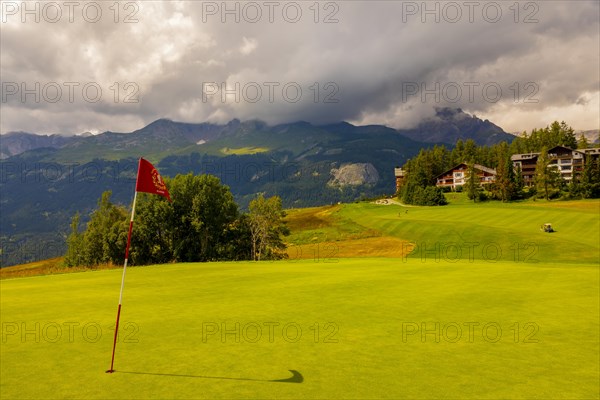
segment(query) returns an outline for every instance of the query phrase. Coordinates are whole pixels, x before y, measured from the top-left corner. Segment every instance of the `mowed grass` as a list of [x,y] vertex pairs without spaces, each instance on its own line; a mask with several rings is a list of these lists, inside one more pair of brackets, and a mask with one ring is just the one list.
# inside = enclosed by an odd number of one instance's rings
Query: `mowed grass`
[[[291,210],[289,217],[292,234],[287,240],[290,244],[290,257],[294,257],[298,252],[295,248],[307,245],[337,247],[340,254],[351,255],[352,240],[363,238],[396,239],[396,253],[400,256],[410,251],[409,257],[437,262],[510,261],[518,263],[600,263],[600,200],[548,202],[543,201],[515,203],[488,202],[475,204],[465,201],[465,195],[450,194],[450,205],[442,207],[404,207],[397,205],[379,205],[371,203],[364,203],[300,210]],[[540,226],[545,223],[551,223],[556,232],[549,234],[541,231]],[[369,246],[362,246],[361,253],[369,252]],[[372,255],[378,255],[374,247]]]
[[[448,263],[422,262],[416,259],[355,258],[331,263],[302,261],[178,264],[128,269],[121,327],[114,374],[108,374],[117,296],[121,273],[115,270],[5,280],[1,282],[2,340],[0,366],[2,398],[429,398],[587,398],[598,398],[599,311],[597,265],[561,264],[530,265],[501,262]],[[304,376],[303,383],[271,382],[292,376],[288,370],[296,370]]]
[[[485,203],[474,205],[457,196],[448,207],[404,207],[362,203],[289,211],[290,259],[284,261],[161,265],[128,269],[114,375],[103,373],[109,367],[121,269],[0,280],[0,319],[3,327],[0,357],[0,389],[2,398],[376,398],[579,399],[600,398],[599,303],[600,201],[563,202]],[[297,370],[305,378],[302,383],[273,382],[293,376],[288,370]],[[542,233],[538,226],[551,221],[557,233]]]
[[231,148],[227,147],[219,149],[222,154],[231,155],[235,154],[236,155],[244,155],[261,153],[266,152],[270,150],[269,148],[262,147],[258,147],[250,146],[252,147]]

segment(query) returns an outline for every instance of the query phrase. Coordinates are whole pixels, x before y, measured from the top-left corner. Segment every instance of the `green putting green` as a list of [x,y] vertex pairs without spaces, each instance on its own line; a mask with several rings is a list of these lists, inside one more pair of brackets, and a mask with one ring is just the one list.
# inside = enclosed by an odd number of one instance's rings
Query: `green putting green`
[[[598,398],[599,313],[598,270],[597,265],[567,264],[521,264],[501,262],[446,263],[424,262],[419,259],[366,259],[340,259],[337,263],[291,262],[180,264],[128,269],[114,375],[108,373],[120,272],[116,270],[5,280],[1,284],[2,337],[1,368],[2,398],[496,398]],[[302,375],[303,382],[274,382],[292,377],[291,369]]]

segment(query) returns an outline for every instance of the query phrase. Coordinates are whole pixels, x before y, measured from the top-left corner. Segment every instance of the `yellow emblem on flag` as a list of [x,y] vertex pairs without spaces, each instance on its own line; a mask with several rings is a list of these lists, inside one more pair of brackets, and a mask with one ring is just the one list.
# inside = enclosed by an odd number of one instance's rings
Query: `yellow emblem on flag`
[[156,169],[153,169],[151,172],[152,180],[154,185],[157,190],[165,191],[167,189],[166,186],[163,181],[162,178]]

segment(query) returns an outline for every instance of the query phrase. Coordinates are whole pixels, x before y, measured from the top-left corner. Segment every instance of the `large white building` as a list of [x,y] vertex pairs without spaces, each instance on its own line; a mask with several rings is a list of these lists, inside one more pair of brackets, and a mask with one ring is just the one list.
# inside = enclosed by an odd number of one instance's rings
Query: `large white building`
[[[600,148],[579,149],[575,150],[562,146],[556,146],[548,150],[548,156],[550,160],[550,164],[556,167],[565,181],[570,182],[573,177],[582,173],[585,162],[586,156],[595,158],[600,157]],[[532,153],[516,154],[511,157],[514,168],[520,167],[525,185],[529,186],[533,185],[534,181],[536,164],[540,153]]]

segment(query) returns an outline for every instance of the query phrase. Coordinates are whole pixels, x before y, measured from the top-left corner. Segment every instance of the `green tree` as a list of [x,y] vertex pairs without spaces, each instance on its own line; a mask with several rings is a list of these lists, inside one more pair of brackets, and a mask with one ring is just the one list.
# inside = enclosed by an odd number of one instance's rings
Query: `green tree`
[[580,175],[576,175],[574,174],[569,184],[568,185],[568,198],[572,199],[575,198],[582,198],[584,195],[583,186],[581,183],[581,177]]
[[543,147],[536,164],[535,179],[536,190],[539,195],[547,200],[550,200],[551,191],[559,185],[560,181],[560,173],[555,165],[551,164],[551,160],[549,159],[546,147]]
[[238,260],[249,260],[253,259],[252,254],[252,248],[250,224],[250,219],[248,214],[242,214],[234,222],[228,225],[226,233],[226,238],[224,246],[221,251],[225,259],[237,261]]
[[[134,227],[130,249],[130,257],[132,265],[141,265],[167,263],[174,260],[173,247],[173,229],[174,225],[173,212],[173,208],[169,202],[163,197],[144,193],[138,193]],[[170,187],[170,180],[165,177],[165,183]]]
[[451,163],[452,165],[456,165],[464,161],[464,143],[462,139],[458,139],[456,143],[454,148],[451,153]]
[[477,174],[474,166],[474,162],[470,161],[468,165],[465,189],[467,193],[468,198],[476,203],[480,198],[480,194],[482,191],[480,180]]
[[67,238],[67,252],[64,258],[64,266],[70,267],[84,265],[83,254],[84,243],[83,242],[83,234],[79,231],[80,219],[80,215],[78,211],[73,217],[70,224],[71,232]]
[[563,121],[562,122],[554,121],[550,126],[540,129],[533,129],[529,135],[525,132],[520,137],[514,140],[511,149],[512,154],[520,153],[535,152],[540,151],[542,147],[551,148],[560,145],[573,149],[577,148],[577,140],[575,136],[573,128]]
[[253,259],[258,262],[262,259],[277,259],[284,258],[286,254],[285,251],[286,247],[282,240],[281,236],[289,234],[284,218],[286,214],[283,210],[281,200],[277,195],[266,199],[262,193],[249,203],[249,222],[251,235],[252,251]]
[[573,149],[577,149],[577,140],[573,128],[569,126],[563,121],[559,125],[559,144],[567,147]]
[[104,263],[121,263],[124,257],[127,232],[128,231],[127,220],[128,214],[124,208],[113,204],[110,200],[112,193],[111,191],[106,191],[102,194],[98,204],[98,209],[93,212],[83,237],[83,245],[82,260],[84,265],[92,266]]
[[[250,235],[248,217],[239,215],[238,207],[228,187],[220,183],[219,179],[213,176],[187,174],[164,180],[173,200],[172,204],[160,196],[138,193],[135,220],[129,257],[132,265],[140,265],[175,261],[186,262],[220,260],[238,260],[250,258]],[[74,217],[69,238],[69,251],[66,258],[69,264],[94,265],[107,262],[119,263],[123,261],[127,236],[129,213],[122,207],[110,203],[110,192],[105,192],[99,201],[97,210],[93,213],[85,231],[82,236],[78,236],[78,215]],[[80,254],[80,258],[75,258],[74,254]]]
[[585,198],[600,198],[600,159],[592,157],[591,155],[585,155],[585,162],[583,172],[581,178],[581,186],[580,190]]
[[463,155],[464,159],[461,162],[465,160],[476,160],[477,152],[477,145],[473,139],[468,139],[465,143]]
[[210,175],[195,176],[191,173],[186,175],[178,175],[170,181],[170,193],[173,200],[172,207],[172,227],[173,255],[175,260],[188,262],[217,260],[225,258],[223,251],[229,228],[239,215],[238,208],[228,187],[221,184],[217,177]]
[[589,142],[586,137],[582,132],[579,137],[579,139],[577,143],[577,149],[587,149],[589,146]]
[[523,177],[522,170],[520,164],[518,164],[515,170],[514,174],[515,178],[514,177],[515,196],[518,197],[522,197],[525,185]]
[[419,187],[417,190],[416,199],[415,205],[432,206],[446,205],[447,201],[445,197],[441,188],[436,187],[432,186],[428,186],[423,188]]
[[547,148],[544,146],[537,160],[535,174],[535,181],[536,191],[541,194],[548,200],[549,198],[548,192],[550,184],[550,178],[548,172],[549,159],[548,157]]
[[515,175],[512,161],[510,157],[508,145],[504,142],[496,147],[496,160],[497,158],[496,166],[496,179],[493,185],[493,190],[495,197],[505,202],[513,199],[515,195]]
[[528,151],[526,146],[526,142],[528,137],[526,131],[524,131],[521,135],[513,140],[510,145],[510,154],[516,154],[525,153]]
[[505,158],[505,168],[507,172],[508,176],[508,184],[506,193],[506,197],[507,201],[511,201],[518,197],[517,184],[517,179],[514,166],[511,158],[508,153]]

